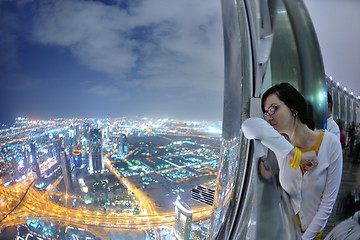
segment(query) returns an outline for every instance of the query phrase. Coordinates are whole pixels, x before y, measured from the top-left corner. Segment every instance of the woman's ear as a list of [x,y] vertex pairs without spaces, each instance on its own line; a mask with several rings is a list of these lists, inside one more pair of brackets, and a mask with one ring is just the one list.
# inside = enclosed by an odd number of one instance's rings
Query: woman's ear
[[293,117],[295,117],[296,118],[298,114],[298,112],[299,111],[296,110],[292,111]]

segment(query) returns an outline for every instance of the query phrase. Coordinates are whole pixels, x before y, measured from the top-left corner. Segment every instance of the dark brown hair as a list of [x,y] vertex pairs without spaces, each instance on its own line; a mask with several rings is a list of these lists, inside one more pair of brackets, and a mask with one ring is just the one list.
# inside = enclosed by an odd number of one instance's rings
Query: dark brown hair
[[297,91],[291,84],[287,83],[280,83],[270,88],[263,94],[262,99],[262,111],[265,112],[264,106],[266,100],[269,95],[274,94],[289,108],[291,112],[299,118],[301,122],[305,124],[313,131],[315,126],[312,116],[312,110],[311,106],[305,99],[300,92]]

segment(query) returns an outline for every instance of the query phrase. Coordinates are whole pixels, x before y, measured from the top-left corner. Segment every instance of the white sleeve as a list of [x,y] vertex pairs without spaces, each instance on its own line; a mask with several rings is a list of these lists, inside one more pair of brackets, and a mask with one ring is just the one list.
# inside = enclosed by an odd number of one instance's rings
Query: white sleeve
[[331,118],[328,118],[327,121],[327,130],[332,133],[336,135],[338,138],[339,140],[340,138],[340,130],[338,126],[335,121]]
[[267,122],[261,118],[253,117],[255,118],[249,118],[244,121],[242,125],[242,129],[244,136],[248,139],[253,139],[260,140],[263,145],[270,149],[278,156],[285,157],[295,147],[289,142]]

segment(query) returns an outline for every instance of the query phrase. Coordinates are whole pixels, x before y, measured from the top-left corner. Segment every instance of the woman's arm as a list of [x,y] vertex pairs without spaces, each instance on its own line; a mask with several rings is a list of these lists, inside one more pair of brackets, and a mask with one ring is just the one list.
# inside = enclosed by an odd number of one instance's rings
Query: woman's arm
[[[263,145],[275,152],[276,155],[282,159],[286,157],[290,160],[294,157],[295,149],[293,145],[288,141],[267,122],[261,118],[253,117],[255,118],[250,118],[245,120],[242,125],[242,130],[246,138],[251,139],[255,139],[260,140]],[[308,164],[307,170],[311,169],[317,165],[317,160],[316,153],[313,151],[302,153],[301,164]]]
[[260,140],[262,144],[273,151],[277,154],[284,156],[288,155],[291,151],[293,153],[293,145],[289,142],[280,134],[267,122],[263,119],[254,117],[256,118],[250,118],[245,120],[242,125],[242,130],[246,138],[251,139],[255,139]]

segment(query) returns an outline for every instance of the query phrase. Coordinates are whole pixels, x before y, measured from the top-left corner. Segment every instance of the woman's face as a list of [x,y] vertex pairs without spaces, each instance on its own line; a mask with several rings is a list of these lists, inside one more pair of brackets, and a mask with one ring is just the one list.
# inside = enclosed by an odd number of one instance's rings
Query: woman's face
[[285,105],[285,103],[280,100],[276,94],[271,94],[266,98],[264,106],[265,111],[264,116],[265,120],[274,127],[274,129],[278,131],[280,133],[284,133],[288,134],[292,132],[293,131],[294,123],[294,118],[292,113],[289,108]]

